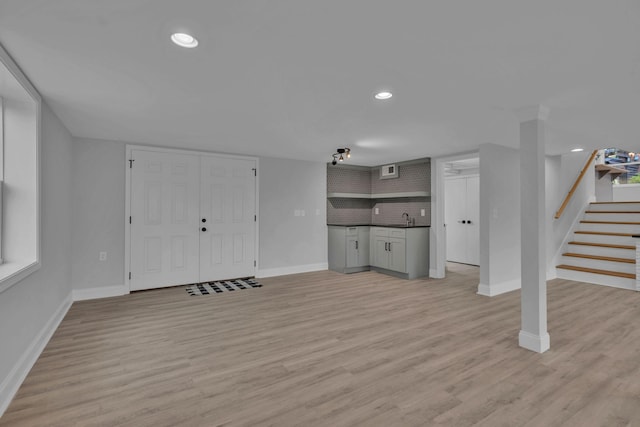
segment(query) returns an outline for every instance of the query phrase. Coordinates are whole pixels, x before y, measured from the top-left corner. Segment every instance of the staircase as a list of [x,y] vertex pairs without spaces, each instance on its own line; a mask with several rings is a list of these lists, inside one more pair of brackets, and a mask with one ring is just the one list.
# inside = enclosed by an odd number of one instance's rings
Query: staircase
[[561,264],[556,266],[557,277],[567,279],[627,289],[636,290],[636,239],[631,235],[640,235],[640,202],[597,202],[590,204],[583,218],[579,223],[571,241],[567,243],[566,251],[562,254]]

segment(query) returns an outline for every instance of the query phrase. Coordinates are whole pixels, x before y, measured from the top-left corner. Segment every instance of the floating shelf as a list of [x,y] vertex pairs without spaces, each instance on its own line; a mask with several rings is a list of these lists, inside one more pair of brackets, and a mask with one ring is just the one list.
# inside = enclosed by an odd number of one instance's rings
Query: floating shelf
[[384,193],[375,194],[357,193],[338,193],[334,192],[326,194],[328,198],[338,198],[361,199],[380,199],[403,198],[424,198],[430,196],[430,192],[424,191],[414,191],[412,192],[406,192]]

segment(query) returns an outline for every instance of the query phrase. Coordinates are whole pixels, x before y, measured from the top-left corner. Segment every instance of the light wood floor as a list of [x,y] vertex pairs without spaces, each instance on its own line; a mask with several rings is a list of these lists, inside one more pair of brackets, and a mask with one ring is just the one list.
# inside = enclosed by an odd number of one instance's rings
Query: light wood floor
[[639,426],[640,421],[640,293],[561,280],[548,283],[551,350],[541,355],[517,347],[520,292],[489,298],[476,295],[478,269],[451,264],[448,279],[406,281],[370,272],[348,275],[322,272],[263,279],[264,287],[206,297],[189,297],[182,287],[150,291],[115,298],[75,303],[0,421],[1,426],[340,426]]

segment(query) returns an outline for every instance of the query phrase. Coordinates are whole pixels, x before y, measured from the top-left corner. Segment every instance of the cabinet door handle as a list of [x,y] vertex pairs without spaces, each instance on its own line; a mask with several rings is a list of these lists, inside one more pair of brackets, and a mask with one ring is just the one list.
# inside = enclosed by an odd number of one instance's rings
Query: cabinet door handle
[[389,251],[389,246],[390,246],[389,242],[385,242],[385,251]]
[[358,250],[358,242],[356,239],[355,244],[355,249]]
[[389,249],[388,249],[390,253],[392,250],[391,242],[388,243]]

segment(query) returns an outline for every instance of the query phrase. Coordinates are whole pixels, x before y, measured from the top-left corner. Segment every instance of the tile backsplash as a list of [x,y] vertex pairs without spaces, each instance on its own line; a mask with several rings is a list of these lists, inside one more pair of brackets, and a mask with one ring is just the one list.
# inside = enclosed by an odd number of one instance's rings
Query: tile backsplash
[[[430,159],[397,164],[398,170],[398,178],[380,179],[380,167],[367,168],[350,166],[344,167],[328,165],[327,170],[327,193],[351,193],[378,194],[400,192],[425,191],[430,193],[430,178],[431,174]],[[403,220],[402,213],[407,212],[411,218],[415,218],[415,224],[423,226],[430,225],[431,213],[430,197],[418,197],[414,198],[370,199],[335,198],[327,198],[327,224],[402,224]],[[426,216],[420,216],[423,208]],[[379,214],[374,214],[377,207]]]

